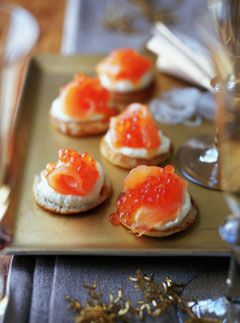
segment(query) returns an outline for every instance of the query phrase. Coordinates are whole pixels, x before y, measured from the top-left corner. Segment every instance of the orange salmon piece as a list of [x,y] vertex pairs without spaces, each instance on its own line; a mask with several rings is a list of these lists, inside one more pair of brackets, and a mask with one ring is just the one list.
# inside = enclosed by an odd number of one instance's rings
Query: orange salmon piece
[[59,159],[57,163],[50,163],[46,166],[45,175],[47,179],[48,183],[53,189],[59,193],[66,195],[77,195],[84,196],[88,194],[93,188],[96,182],[99,177],[99,173],[97,169],[96,161],[87,153],[80,154],[74,150],[70,149],[60,149],[58,155],[59,155]]
[[125,48],[119,49],[113,51],[101,62],[97,65],[97,69],[98,73],[107,74],[110,79],[117,80],[131,80],[135,82],[139,81],[142,76],[146,73],[152,69],[153,65],[152,61],[148,58],[142,55],[136,51],[130,48]]
[[132,231],[140,235],[141,235],[150,230],[157,224],[163,224],[175,220],[178,212],[182,206],[183,201],[187,186],[187,182],[174,173],[174,166],[169,165],[163,168],[152,166],[139,166],[130,171],[124,182],[124,190],[120,195],[117,201],[117,210],[116,214],[120,221],[132,228]]
[[63,102],[64,112],[68,115],[78,120],[81,120],[95,114],[100,114],[109,117],[117,114],[117,109],[110,107],[110,96],[108,90],[104,89],[101,85],[100,81],[96,77],[91,77],[81,74],[75,76],[74,80],[61,89],[61,94],[63,98]]
[[160,140],[158,130],[158,128],[153,119],[151,113],[145,105],[135,103],[128,106],[129,107],[117,117],[111,119],[110,124],[110,130],[113,140],[113,144],[117,147],[146,148],[145,149],[149,150],[158,148],[160,144]]

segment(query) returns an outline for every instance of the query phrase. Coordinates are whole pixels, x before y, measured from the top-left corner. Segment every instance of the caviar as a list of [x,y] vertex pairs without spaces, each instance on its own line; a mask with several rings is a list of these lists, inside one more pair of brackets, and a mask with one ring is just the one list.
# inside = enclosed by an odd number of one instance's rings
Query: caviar
[[115,212],[111,214],[110,213],[109,220],[112,224],[116,225],[121,223],[118,217],[118,214]]
[[97,78],[89,77],[83,74],[79,74],[75,76],[74,80],[61,89],[61,93],[63,94],[64,102],[64,112],[68,115],[77,119],[83,119],[95,114],[103,114],[107,117],[114,116],[117,112],[115,108],[111,108],[109,105],[110,96],[108,91],[102,87],[100,82]]
[[139,81],[142,76],[152,68],[153,64],[151,60],[145,57],[136,51],[132,49],[128,48],[125,48],[112,51],[109,56],[104,59],[98,66],[97,69],[99,73],[107,73],[108,77],[114,80],[131,80],[135,82]]
[[130,105],[124,112],[117,117],[111,120],[110,128],[112,133],[113,143],[116,147],[121,147],[123,146],[133,148],[144,148],[148,150],[154,149],[158,148],[160,144],[160,140],[159,136],[158,129],[147,106],[140,104],[135,104]]
[[[124,191],[119,196],[117,202],[117,210],[115,215],[120,221],[128,226],[132,226],[133,222],[137,221],[137,227],[135,223],[135,232],[140,232],[137,230],[151,230],[155,224],[162,224],[174,220],[178,211],[182,205],[184,195],[187,185],[185,181],[175,174],[173,166],[167,166],[164,168],[156,167],[138,166],[129,173],[124,183]],[[137,211],[141,208],[142,212],[136,221],[135,215]]]
[[48,183],[53,189],[62,194],[69,195],[78,195],[82,196],[86,195],[91,191],[99,177],[99,173],[97,169],[96,161],[87,153],[83,153],[81,154],[72,149],[60,149],[58,153],[59,159],[57,163],[50,163],[46,165],[45,175],[47,179]]

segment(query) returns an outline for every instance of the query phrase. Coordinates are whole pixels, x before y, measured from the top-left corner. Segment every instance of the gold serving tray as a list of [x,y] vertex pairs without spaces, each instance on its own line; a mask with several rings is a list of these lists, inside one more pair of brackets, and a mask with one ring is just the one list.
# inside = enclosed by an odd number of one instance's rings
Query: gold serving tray
[[[51,127],[48,115],[52,100],[57,96],[59,87],[71,79],[73,74],[80,70],[93,75],[95,65],[103,56],[87,56],[65,57],[58,55],[44,55],[35,56],[31,63],[26,81],[18,122],[18,134],[16,150],[16,159],[21,170],[21,176],[17,180],[10,209],[1,223],[12,237],[12,241],[3,251],[9,254],[56,254],[125,255],[159,256],[168,255],[187,255],[222,256],[229,253],[229,247],[219,238],[218,229],[228,212],[220,192],[211,191],[190,183],[189,188],[191,194],[199,208],[200,214],[195,224],[189,229],[184,232],[165,238],[136,237],[121,225],[115,226],[109,223],[108,216],[114,211],[116,198],[121,190],[123,180],[127,174],[127,171],[114,167],[101,157],[99,150],[99,142],[102,136],[80,139],[67,137],[57,132]],[[87,151],[103,164],[106,174],[111,178],[114,192],[110,199],[101,206],[82,215],[66,216],[53,215],[43,210],[34,203],[32,192],[33,177],[42,170],[48,162],[56,160],[58,148],[70,147],[82,152]],[[205,122],[201,127],[193,128],[180,125],[174,126],[162,126],[163,130],[172,138],[175,150],[189,138],[196,134],[215,133],[212,123]],[[166,76],[158,75],[158,86],[160,91],[168,89],[174,86],[184,86],[181,82]],[[174,156],[170,162],[174,164]]]

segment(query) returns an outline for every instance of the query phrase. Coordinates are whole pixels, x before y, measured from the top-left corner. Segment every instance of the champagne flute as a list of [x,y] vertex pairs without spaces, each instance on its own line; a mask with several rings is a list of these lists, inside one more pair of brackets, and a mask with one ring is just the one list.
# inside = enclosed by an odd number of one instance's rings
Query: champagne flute
[[0,6],[0,218],[1,222],[0,233],[0,250],[10,241],[10,235],[6,226],[4,228],[4,217],[7,211],[11,192],[14,185],[16,174],[16,169],[18,168],[17,161],[18,156],[13,156],[14,142],[17,138],[15,123],[17,116],[18,107],[28,62],[32,50],[38,38],[39,32],[39,27],[36,21],[31,14],[22,8],[11,4],[1,3]]
[[[218,297],[198,301],[193,307],[193,311],[199,316],[212,316],[220,320],[220,322],[240,322],[240,38],[238,34],[238,21],[234,20],[235,14],[240,9],[240,1],[236,0],[223,0],[221,1],[211,1],[210,10],[210,16],[206,15],[199,26],[200,32],[208,46],[215,69],[215,94],[217,106],[218,141],[219,163],[219,181],[225,199],[231,213],[226,219],[226,222],[220,227],[219,231],[221,238],[229,244],[232,250],[230,267],[228,277],[226,281],[226,289],[225,294]],[[226,10],[224,15],[219,15],[224,6]]]
[[[5,219],[5,215],[8,209],[10,199],[16,176],[16,172],[19,167],[18,159],[18,155],[13,155],[14,151],[14,141],[18,139],[15,127],[19,102],[30,55],[39,35],[39,27],[36,21],[30,13],[20,7],[5,2],[0,4],[0,219],[1,223],[0,228],[0,251],[11,241],[11,228]],[[6,290],[7,272],[10,259],[6,256],[0,256],[0,318],[1,318],[7,305],[8,297]]]
[[[215,140],[213,135],[209,135],[207,134],[194,137],[185,142],[179,150],[177,156],[177,163],[184,176],[195,183],[210,189],[221,190],[221,185],[219,161],[219,150],[218,121],[216,127]],[[236,57],[240,55],[239,41],[240,33],[239,24],[240,10],[240,0],[211,0],[210,2],[209,8],[216,27],[216,34],[223,46],[233,53]],[[199,36],[199,40],[209,51],[209,44],[206,44],[206,39],[210,39],[212,31],[208,22],[201,19],[201,23]],[[212,92],[218,91],[217,79],[215,77],[211,82]],[[203,29],[205,35],[203,36]]]
[[[210,8],[216,33],[220,42],[205,33],[205,38],[208,38],[210,52],[211,52],[216,74],[216,99],[218,107],[217,121],[218,125],[219,161],[220,168],[219,177],[219,182],[224,193],[224,197],[231,213],[226,220],[225,224],[221,226],[219,231],[221,236],[232,248],[232,254],[229,275],[227,282],[226,298],[230,303],[229,315],[233,315],[232,319],[236,317],[240,320],[240,23],[239,19],[240,7],[240,0],[228,0],[216,1],[211,2]],[[225,15],[219,15],[222,11]],[[234,303],[236,308],[234,311]]]
[[[226,283],[225,295],[219,295],[219,297],[200,300],[195,304],[191,303],[188,305],[193,306],[193,312],[200,317],[212,317],[218,319],[222,322],[236,323],[240,322],[240,83],[238,77],[238,71],[240,62],[240,58],[234,56],[222,47],[211,41],[211,48],[213,60],[218,77],[216,97],[218,112],[217,111],[218,125],[219,165],[220,169],[219,178],[224,197],[231,213],[226,219],[226,222],[220,227],[219,232],[222,239],[229,244],[232,250],[229,272]],[[192,288],[190,284],[187,288]],[[192,282],[196,285],[196,282]]]

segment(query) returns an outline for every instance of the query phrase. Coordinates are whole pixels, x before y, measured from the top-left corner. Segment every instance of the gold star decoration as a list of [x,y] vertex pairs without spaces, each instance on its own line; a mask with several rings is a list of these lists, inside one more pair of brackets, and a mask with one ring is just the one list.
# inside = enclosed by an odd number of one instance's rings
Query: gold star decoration
[[87,291],[89,298],[84,307],[79,300],[71,298],[68,296],[64,297],[68,303],[68,307],[76,312],[75,323],[102,323],[125,322],[130,322],[134,319],[138,318],[140,321],[144,321],[147,317],[151,317],[156,320],[172,306],[175,306],[185,319],[185,323],[221,322],[217,320],[208,318],[197,318],[193,312],[191,307],[189,307],[186,299],[181,296],[181,294],[186,284],[173,282],[170,278],[166,277],[164,281],[158,282],[155,280],[154,275],[148,276],[142,273],[138,270],[134,277],[129,277],[136,291],[140,292],[140,297],[135,304],[128,298],[124,294],[122,289],[120,289],[115,293],[111,291],[108,296],[109,301],[105,302],[103,299],[103,294],[98,288],[96,283],[89,285],[82,285]]

